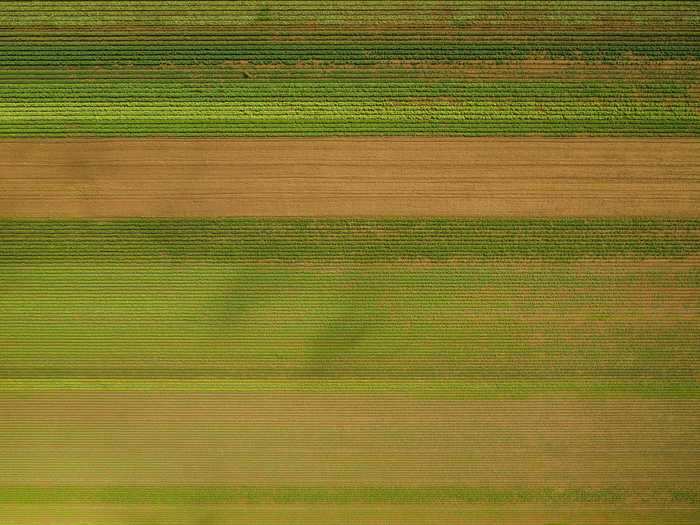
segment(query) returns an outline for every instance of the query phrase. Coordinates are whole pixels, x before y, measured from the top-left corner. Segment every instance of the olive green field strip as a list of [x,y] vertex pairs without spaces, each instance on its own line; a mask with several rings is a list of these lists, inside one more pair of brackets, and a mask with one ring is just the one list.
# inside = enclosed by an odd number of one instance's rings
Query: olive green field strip
[[698,259],[700,248],[698,220],[622,220],[300,219],[134,220],[113,221],[7,220],[0,221],[0,263],[3,275],[0,339],[4,342],[0,383],[5,391],[56,389],[374,392],[480,398],[637,396],[695,398],[698,394]]
[[411,523],[492,524],[501,523],[696,524],[699,504],[697,458],[699,419],[696,400],[597,400],[483,401],[409,399],[395,396],[197,393],[88,393],[64,393],[0,395],[0,450],[0,508],[5,522],[13,525],[85,523],[131,525],[161,524],[312,523]]
[[284,523],[342,523],[342,517],[356,517],[360,523],[431,523],[435,516],[449,518],[447,523],[579,523],[692,524],[698,515],[697,460],[699,418],[696,401],[632,399],[573,401],[569,400],[511,401],[419,400],[386,395],[361,396],[294,394],[281,395],[206,393],[109,393],[82,395],[64,393],[0,395],[1,429],[0,509],[12,524],[45,523],[153,524],[246,523],[254,517]]
[[613,523],[623,523],[627,525],[697,525],[695,509],[681,506],[676,507],[607,505],[554,505],[532,504],[514,505],[507,503],[495,505],[444,503],[405,505],[356,503],[352,504],[308,504],[298,503],[293,505],[265,504],[175,506],[155,505],[49,505],[30,508],[26,505],[3,506],[2,510],[7,522],[13,525],[74,525],[76,517],[87,523],[105,525],[186,525],[202,523],[221,525],[234,525],[254,523],[258,525],[276,525],[283,523],[325,525],[345,525],[348,521],[360,525],[373,525],[391,523],[406,525],[421,525],[438,522],[447,525],[477,524],[482,525],[499,525],[505,523],[529,524],[536,525],[544,523],[565,524],[606,525]]
[[182,0],[161,2],[71,1],[3,2],[0,14],[0,137],[114,136],[281,136],[332,135],[607,135],[696,136],[700,130],[698,78],[700,53],[700,22],[694,2],[683,1],[578,1],[532,2],[400,1],[342,2],[298,1],[194,2]]

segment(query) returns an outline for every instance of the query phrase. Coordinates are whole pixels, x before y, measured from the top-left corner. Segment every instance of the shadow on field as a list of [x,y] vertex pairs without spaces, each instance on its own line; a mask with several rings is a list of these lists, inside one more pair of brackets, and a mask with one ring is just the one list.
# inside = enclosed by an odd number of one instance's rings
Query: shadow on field
[[[381,274],[353,269],[327,274],[321,277],[307,270],[295,272],[253,268],[236,268],[221,278],[216,294],[204,306],[212,323],[213,337],[221,340],[229,357],[234,360],[237,355],[257,362],[260,368],[254,372],[259,378],[327,378],[351,375],[358,365],[363,368],[368,360],[362,358],[362,345],[371,334],[379,328],[384,318],[380,302],[388,284]],[[286,369],[281,361],[271,360],[273,356],[280,356],[293,366]],[[238,370],[232,369],[226,372],[237,377]],[[253,373],[253,369],[248,367],[246,374]]]
[[215,319],[229,327],[236,327],[245,321],[246,317],[254,308],[256,304],[264,301],[274,294],[279,287],[277,282],[271,281],[266,273],[247,268],[241,268],[231,272],[222,286],[222,291],[210,304],[211,313]]
[[384,288],[383,283],[372,276],[358,272],[349,275],[343,284],[342,289],[337,298],[339,310],[322,325],[310,341],[308,346],[309,360],[308,375],[312,378],[327,378],[347,375],[353,372],[347,367],[348,362],[359,357],[360,346],[363,341],[378,325],[381,320],[379,309],[379,299]]

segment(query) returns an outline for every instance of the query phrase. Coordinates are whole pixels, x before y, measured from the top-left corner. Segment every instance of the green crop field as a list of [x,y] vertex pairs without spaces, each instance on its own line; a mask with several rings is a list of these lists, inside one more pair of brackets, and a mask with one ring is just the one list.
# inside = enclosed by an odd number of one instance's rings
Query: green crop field
[[0,11],[0,525],[700,525],[700,8],[691,0],[3,0]]
[[640,395],[698,397],[696,351],[700,343],[700,331],[680,313],[697,307],[698,268],[686,261],[700,256],[698,221],[570,220],[555,221],[365,220],[238,220],[208,221],[57,221],[3,222],[0,255],[5,285],[0,303],[4,364],[0,388],[8,390],[44,388],[167,390],[406,392],[410,394],[485,397]]
[[697,38],[698,16],[693,2],[635,1],[631,2],[417,1],[327,2],[306,0],[274,2],[252,1],[155,1],[54,1],[4,2],[1,14],[0,136],[171,135],[189,136],[430,135],[476,136],[541,134],[661,135],[690,136],[700,132],[697,80],[700,49]]
[[[0,443],[6,451],[0,476],[0,508],[12,523],[71,523],[74,516],[94,524],[345,522],[431,523],[434,517],[461,524],[466,516],[480,523],[561,518],[580,524],[604,515],[603,523],[694,523],[699,496],[694,480],[700,334],[697,323],[700,242],[698,220],[642,219],[353,219],[2,220],[0,239],[0,338],[3,342],[0,406],[8,415]],[[577,468],[562,445],[587,463]],[[646,458],[631,452],[636,445],[649,452]],[[138,482],[127,472],[141,472]]]

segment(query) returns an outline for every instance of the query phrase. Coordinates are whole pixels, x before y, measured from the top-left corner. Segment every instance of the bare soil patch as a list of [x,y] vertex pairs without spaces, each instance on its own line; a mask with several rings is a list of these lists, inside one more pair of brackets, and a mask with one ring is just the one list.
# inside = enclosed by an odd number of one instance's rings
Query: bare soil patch
[[389,138],[331,139],[130,140],[29,140],[0,142],[0,217],[102,217],[343,216],[566,217],[632,217],[637,216],[698,217],[700,208],[700,141],[691,139],[499,139]]

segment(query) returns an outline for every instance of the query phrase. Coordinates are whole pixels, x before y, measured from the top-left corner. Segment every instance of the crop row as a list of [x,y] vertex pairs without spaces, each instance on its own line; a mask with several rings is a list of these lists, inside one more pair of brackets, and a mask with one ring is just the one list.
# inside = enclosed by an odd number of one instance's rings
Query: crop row
[[85,34],[78,31],[24,32],[0,31],[0,41],[9,46],[36,44],[74,46],[87,42],[118,47],[142,45],[155,42],[161,45],[171,43],[176,45],[194,41],[200,46],[264,44],[301,43],[308,45],[344,45],[361,44],[365,46],[376,46],[389,44],[411,46],[429,46],[433,44],[490,45],[494,44],[556,46],[569,44],[595,46],[632,45],[649,44],[650,40],[663,38],[663,45],[676,44],[692,45],[698,32],[691,30],[665,30],[631,31],[612,27],[606,30],[573,33],[569,31],[539,31],[535,36],[526,31],[514,29],[506,31],[465,31],[446,33],[438,27],[422,29],[410,27],[402,30],[376,28],[372,30],[361,28],[349,28],[333,31],[318,31],[309,29],[267,30],[244,30],[232,31],[221,28],[192,29],[186,28],[169,31],[148,28],[137,31],[105,31],[98,34]]
[[30,123],[0,129],[0,136],[7,138],[51,137],[55,138],[74,137],[256,137],[292,137],[351,136],[386,135],[412,137],[426,135],[458,137],[486,137],[495,135],[509,137],[532,135],[551,137],[562,137],[577,134],[596,135],[608,137],[693,137],[699,134],[698,125],[688,122],[653,122],[643,126],[636,122],[574,122],[567,125],[531,124],[514,125],[510,123],[491,124],[467,123],[443,123],[415,125],[409,122],[388,125],[384,123],[369,123],[361,126],[344,123],[309,125],[296,125],[262,124],[239,126],[232,124],[213,125],[207,122],[147,123],[123,121],[102,126],[93,124],[67,123],[56,125],[35,126]]
[[533,100],[452,102],[436,103],[430,100],[409,103],[396,101],[353,102],[344,100],[271,102],[244,101],[195,103],[178,101],[139,102],[114,100],[110,103],[85,101],[77,103],[69,99],[64,102],[45,102],[24,106],[19,103],[0,104],[0,134],[4,136],[54,134],[161,134],[296,135],[319,134],[422,134],[449,135],[528,134],[533,133],[556,134],[578,133],[601,134],[648,134],[692,135],[700,132],[700,119],[692,106],[676,103],[646,101],[631,103],[608,101],[585,103],[579,101],[542,103]]
[[486,137],[493,136],[514,137],[534,135],[548,137],[563,137],[575,134],[596,135],[608,137],[694,137],[698,135],[698,127],[690,123],[653,123],[645,127],[633,122],[620,122],[613,125],[606,123],[573,123],[567,126],[543,125],[484,125],[444,124],[413,126],[409,123],[388,126],[384,124],[353,126],[341,123],[334,125],[298,126],[260,125],[241,127],[230,125],[212,126],[207,123],[163,124],[131,124],[125,121],[115,125],[104,126],[71,124],[52,126],[24,126],[20,128],[5,128],[0,131],[0,136],[7,138],[24,138],[47,137],[54,138],[77,137],[144,137],[176,137],[180,138],[195,137],[316,137],[331,136],[336,137],[351,136],[386,135],[406,137],[415,137],[428,134],[438,136],[463,137]]
[[615,103],[584,106],[555,104],[546,111],[539,109],[535,102],[526,107],[503,103],[484,104],[476,107],[445,103],[440,105],[396,104],[351,104],[338,102],[342,107],[334,107],[332,102],[324,103],[266,104],[191,104],[183,107],[165,102],[148,105],[135,103],[129,104],[79,104],[61,108],[52,105],[24,110],[15,106],[7,107],[0,106],[1,126],[41,119],[36,124],[61,122],[106,123],[132,118],[134,122],[186,122],[237,123],[245,125],[297,123],[305,125],[310,121],[320,119],[329,123],[344,123],[350,126],[370,122],[402,122],[419,124],[432,121],[467,125],[471,123],[511,124],[524,123],[557,124],[618,122],[623,121],[652,126],[658,122],[699,124],[700,120],[689,107],[629,106]]
[[497,2],[473,1],[405,1],[327,2],[300,0],[277,6],[261,0],[241,2],[227,0],[214,2],[170,1],[159,2],[137,1],[49,1],[4,2],[0,23],[26,26],[37,25],[92,25],[104,23],[126,22],[134,24],[157,23],[163,25],[192,24],[276,24],[295,23],[342,24],[362,22],[371,23],[413,23],[425,21],[445,20],[457,23],[499,24],[534,19],[562,24],[577,25],[616,20],[648,24],[661,20],[693,21],[695,12],[693,2],[683,1],[628,1],[624,2],[602,1],[558,1],[554,2],[501,0]]
[[229,220],[176,220],[56,221],[2,220],[0,224],[0,261],[7,262],[16,260],[95,257],[99,258],[162,257],[198,257],[240,260],[303,260],[384,261],[408,259],[443,260],[474,257],[480,258],[527,257],[555,258],[617,256],[687,256],[700,254],[700,222],[696,220],[426,220],[310,220],[233,219]]
[[528,503],[551,504],[593,504],[597,503],[623,505],[658,503],[665,505],[682,503],[694,506],[700,499],[700,490],[683,491],[663,489],[574,488],[560,489],[546,488],[507,489],[451,486],[447,487],[351,487],[347,488],[297,487],[284,488],[255,486],[247,487],[169,487],[160,485],[147,487],[137,486],[19,486],[3,486],[0,490],[0,503],[7,505],[75,505],[79,504],[98,505],[161,505],[278,504],[378,504],[424,504],[428,503],[449,504],[459,503],[480,504],[509,504]]
[[700,73],[700,62],[686,61],[659,64],[638,58],[612,64],[598,64],[579,61],[541,61],[533,63],[512,61],[470,61],[451,63],[449,68],[437,63],[411,62],[372,65],[368,67],[348,64],[329,68],[311,65],[307,67],[276,65],[226,64],[196,67],[159,67],[72,68],[68,69],[47,67],[8,69],[0,70],[0,83],[23,85],[33,84],[35,90],[54,84],[73,84],[84,87],[87,82],[97,84],[131,82],[134,86],[172,82],[186,84],[195,83],[207,88],[222,82],[277,83],[283,85],[291,83],[313,83],[321,87],[326,83],[353,81],[359,85],[378,83],[386,84],[415,82],[421,84],[433,83],[439,86],[452,82],[463,85],[504,82],[514,84],[540,81],[544,85],[588,85],[608,85],[613,89],[622,84],[633,86],[639,84],[640,88],[676,84],[685,86],[693,84]]
[[700,46],[691,44],[617,44],[605,45],[539,44],[535,43],[517,44],[471,44],[440,42],[429,45],[416,44],[396,45],[349,44],[343,43],[323,45],[291,42],[281,45],[277,43],[248,43],[236,45],[221,45],[186,43],[166,45],[154,43],[149,45],[20,45],[4,44],[0,50],[0,57],[5,67],[44,67],[112,65],[156,65],[160,64],[203,65],[219,64],[226,61],[247,61],[254,64],[290,64],[307,61],[326,61],[330,63],[368,64],[395,60],[404,61],[416,60],[437,62],[444,61],[494,60],[553,59],[568,59],[610,62],[623,61],[629,56],[642,57],[653,60],[670,59],[700,59]]
[[470,100],[500,98],[534,100],[542,98],[555,103],[564,99],[588,99],[628,101],[632,98],[645,100],[674,97],[690,97],[692,85],[689,81],[639,82],[632,83],[619,81],[555,81],[551,80],[509,81],[472,81],[443,79],[430,81],[413,80],[357,79],[353,81],[341,81],[330,79],[324,82],[301,80],[210,79],[192,78],[188,81],[166,79],[140,80],[136,78],[127,80],[90,78],[84,80],[46,79],[39,83],[29,79],[22,81],[9,81],[0,78],[0,101],[7,103],[19,101],[49,101],[56,98],[62,101],[88,99],[95,102],[117,100],[145,101],[150,98],[156,98],[165,102],[172,100],[206,101],[215,100],[263,100],[270,97],[276,100],[334,99],[375,101],[379,100],[424,97],[445,97]]

